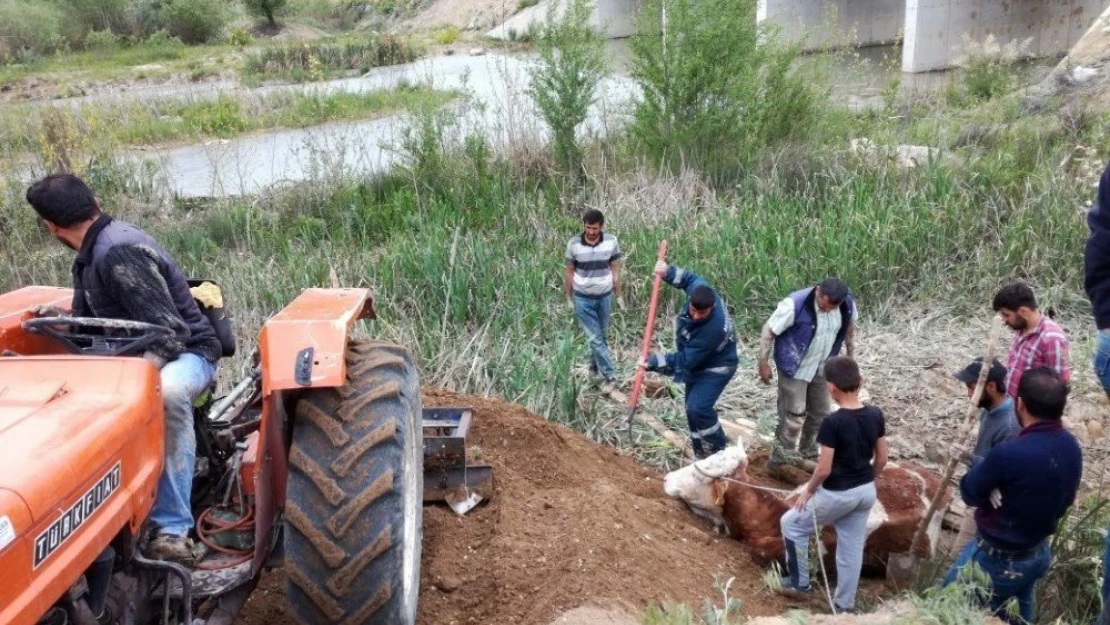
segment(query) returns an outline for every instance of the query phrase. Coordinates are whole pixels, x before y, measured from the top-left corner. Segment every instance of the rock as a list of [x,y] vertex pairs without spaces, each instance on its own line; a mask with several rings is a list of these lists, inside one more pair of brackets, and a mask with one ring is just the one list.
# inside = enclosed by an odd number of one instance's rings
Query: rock
[[136,72],[147,72],[151,71],[162,70],[166,68],[162,65],[158,64],[145,64],[143,65],[135,66],[131,68],[131,71]]
[[458,589],[461,585],[461,580],[453,576],[446,576],[438,579],[435,583],[435,587],[439,590],[445,593],[451,593]]
[[851,140],[848,151],[851,154],[874,161],[881,160],[892,160],[901,168],[912,168],[926,164],[932,159],[938,157],[940,153],[938,149],[926,146],[907,145],[887,146],[879,146],[867,138],[859,138]]
[[1093,441],[1100,441],[1104,436],[1104,429],[1100,421],[1092,419],[1087,422],[1087,428],[1090,440]]
[[1098,70],[1093,68],[1080,65],[1075,67],[1068,73],[1068,81],[1073,85],[1082,85],[1091,81],[1094,77],[1098,75]]
[[474,48],[470,49],[469,54],[472,56],[482,56],[486,54],[486,49],[478,47],[480,48]]

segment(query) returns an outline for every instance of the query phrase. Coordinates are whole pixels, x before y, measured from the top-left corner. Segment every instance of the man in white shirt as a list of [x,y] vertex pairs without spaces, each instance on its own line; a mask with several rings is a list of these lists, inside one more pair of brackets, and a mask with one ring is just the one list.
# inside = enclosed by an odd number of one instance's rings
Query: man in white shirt
[[830,399],[824,374],[824,365],[828,358],[838,355],[843,347],[849,357],[854,355],[853,338],[857,316],[856,305],[846,284],[838,278],[827,278],[818,285],[797,291],[781,301],[762,329],[759,357],[759,375],[763,383],[769,384],[773,376],[770,360],[773,351],[775,364],[779,371],[778,398],[778,425],[776,429],[776,443],[770,464],[771,468],[779,467],[793,452],[800,452],[803,458],[815,459],[817,455],[816,436],[822,422],[830,410]]

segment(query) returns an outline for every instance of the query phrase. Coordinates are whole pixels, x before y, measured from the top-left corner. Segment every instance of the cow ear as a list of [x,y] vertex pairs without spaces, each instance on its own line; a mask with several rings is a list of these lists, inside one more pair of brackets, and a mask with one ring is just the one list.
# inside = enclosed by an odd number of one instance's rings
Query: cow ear
[[722,507],[724,503],[725,495],[728,489],[729,484],[723,480],[714,479],[711,484],[714,505],[718,507]]

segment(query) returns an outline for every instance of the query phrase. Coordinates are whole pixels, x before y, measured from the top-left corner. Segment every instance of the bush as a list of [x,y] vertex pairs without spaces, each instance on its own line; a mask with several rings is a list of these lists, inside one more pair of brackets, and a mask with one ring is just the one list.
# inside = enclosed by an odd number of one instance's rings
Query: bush
[[[756,0],[648,0],[640,15],[639,31],[632,41],[633,75],[645,94],[635,110],[633,133],[655,157],[705,170],[711,165],[722,170],[736,166],[744,157],[769,144],[805,134],[812,127],[817,115],[818,92],[810,78],[792,66],[800,51],[798,47],[780,44],[773,32],[756,24]],[[661,17],[666,11],[666,29]]]
[[188,44],[204,43],[217,38],[227,18],[226,5],[220,0],[171,0],[161,10],[162,19],[168,32]]
[[456,43],[460,36],[460,32],[458,28],[454,26],[448,26],[436,32],[435,37],[436,43],[442,45],[450,45]]
[[276,17],[284,13],[287,8],[287,0],[242,0],[244,6],[249,14],[261,18],[265,18],[272,27],[276,27],[277,24]]
[[47,3],[24,0],[0,0],[0,62],[7,62],[18,56],[48,54],[63,44],[63,38],[61,33],[64,16],[58,8]]
[[158,29],[149,35],[145,41],[145,45],[152,48],[171,50],[184,48],[184,42],[179,38],[170,34],[166,29]]
[[84,42],[84,47],[89,50],[104,51],[114,50],[120,46],[121,40],[118,35],[109,30],[92,30],[86,36]]
[[354,70],[365,71],[374,67],[409,62],[417,57],[416,51],[405,41],[388,35],[370,40],[342,44],[322,43],[298,43],[270,46],[247,55],[244,62],[244,72],[249,75],[268,75],[287,76],[299,79],[319,80],[332,73]]
[[1012,41],[1004,45],[1000,44],[994,35],[990,35],[981,43],[974,42],[965,33],[963,43],[964,53],[957,61],[961,76],[962,91],[951,94],[958,102],[965,97],[975,101],[988,100],[1008,92],[1014,88],[1017,76],[1017,62],[1027,54],[1032,40]]
[[145,38],[165,28],[165,24],[163,19],[162,10],[168,0],[133,0],[129,8],[129,21],[132,37],[137,40]]
[[253,42],[254,38],[249,32],[242,28],[236,27],[231,30],[228,34],[228,43],[237,47],[243,47],[249,45]]
[[130,14],[131,0],[56,0],[67,14],[73,18],[72,31],[66,34],[69,39],[75,43],[82,42],[85,36],[92,31],[111,31],[117,33],[127,32],[131,23]]
[[584,178],[582,151],[576,140],[576,130],[586,120],[589,108],[595,98],[595,92],[604,74],[604,42],[600,34],[589,24],[592,10],[588,0],[573,0],[560,20],[555,18],[554,9],[550,9],[546,21],[541,27],[536,39],[539,49],[540,62],[531,73],[529,92],[552,135],[554,153],[556,161],[566,174],[579,181]]

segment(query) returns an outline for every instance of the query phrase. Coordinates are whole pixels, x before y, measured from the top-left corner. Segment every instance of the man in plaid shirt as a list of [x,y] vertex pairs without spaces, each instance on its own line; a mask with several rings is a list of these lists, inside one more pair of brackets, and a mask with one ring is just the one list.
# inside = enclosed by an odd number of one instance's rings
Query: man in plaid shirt
[[1070,384],[1069,343],[1061,327],[1039,312],[1034,292],[1027,284],[1016,282],[1003,287],[993,298],[993,307],[1007,325],[1015,331],[1015,337],[1008,354],[1006,387],[1009,397],[1016,397],[1019,383],[1024,372],[1037,367],[1047,367],[1054,370],[1065,384]]

